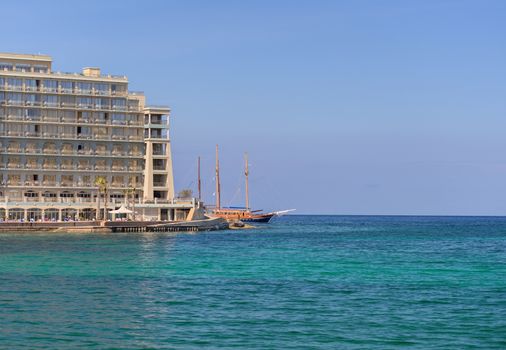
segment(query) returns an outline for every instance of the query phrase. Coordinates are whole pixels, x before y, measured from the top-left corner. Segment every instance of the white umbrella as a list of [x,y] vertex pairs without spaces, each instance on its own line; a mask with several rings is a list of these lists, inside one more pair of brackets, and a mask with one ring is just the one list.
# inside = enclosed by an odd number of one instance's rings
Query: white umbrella
[[109,210],[109,213],[114,214],[132,214],[133,212],[133,211],[128,209],[122,205],[121,204],[120,208],[119,208],[115,210]]

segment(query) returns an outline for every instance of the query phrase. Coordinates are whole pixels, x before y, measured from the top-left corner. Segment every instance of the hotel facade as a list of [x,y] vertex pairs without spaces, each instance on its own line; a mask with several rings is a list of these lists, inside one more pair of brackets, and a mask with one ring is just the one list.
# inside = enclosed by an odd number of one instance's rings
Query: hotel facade
[[147,106],[144,94],[128,91],[128,79],[124,76],[103,75],[99,68],[84,68],[81,73],[62,73],[53,71],[51,57],[43,55],[0,54],[0,220],[52,221],[71,220],[93,220],[122,205],[134,211],[137,219],[150,220],[184,220],[196,204],[194,200],[175,200],[169,128],[169,118],[170,110],[167,106]]

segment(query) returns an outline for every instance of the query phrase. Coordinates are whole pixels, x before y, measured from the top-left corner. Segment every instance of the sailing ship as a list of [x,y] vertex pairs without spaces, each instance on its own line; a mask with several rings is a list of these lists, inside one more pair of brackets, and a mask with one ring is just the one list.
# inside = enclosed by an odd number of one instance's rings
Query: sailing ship
[[[234,221],[238,220],[244,222],[267,223],[275,216],[280,216],[295,209],[289,210],[264,213],[263,210],[251,210],[249,203],[249,175],[248,156],[246,152],[244,156],[245,166],[244,174],[245,176],[245,207],[221,207],[221,190],[220,177],[219,164],[218,145],[216,145],[216,165],[215,169],[216,183],[216,203],[215,207],[211,209],[209,213],[211,216],[224,218],[229,221]],[[200,164],[199,167],[199,178],[198,182],[200,185]]]

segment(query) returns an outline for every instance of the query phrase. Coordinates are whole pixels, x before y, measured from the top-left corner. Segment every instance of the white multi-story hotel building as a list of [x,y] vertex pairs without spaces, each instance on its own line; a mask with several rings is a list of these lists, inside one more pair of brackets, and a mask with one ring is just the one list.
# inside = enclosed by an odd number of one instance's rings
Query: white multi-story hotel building
[[[41,55],[0,54],[0,220],[61,220],[70,219],[93,220],[104,212],[104,203],[108,203],[108,211],[125,205],[137,213],[138,219],[183,220],[194,203],[174,200],[174,189],[169,128],[169,107],[146,106],[144,94],[128,92],[128,79],[124,76],[102,75],[99,68],[84,68],[82,73],[64,73],[52,71],[52,57]],[[96,180],[104,182],[100,190]]]

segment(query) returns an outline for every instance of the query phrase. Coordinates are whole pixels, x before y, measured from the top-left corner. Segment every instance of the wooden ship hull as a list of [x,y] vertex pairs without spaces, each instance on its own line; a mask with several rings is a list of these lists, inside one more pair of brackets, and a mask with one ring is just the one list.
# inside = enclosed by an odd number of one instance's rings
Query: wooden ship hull
[[246,210],[218,209],[220,210],[214,210],[210,212],[210,216],[223,218],[229,221],[234,221],[238,220],[243,222],[264,223],[268,223],[277,213],[257,213]]

